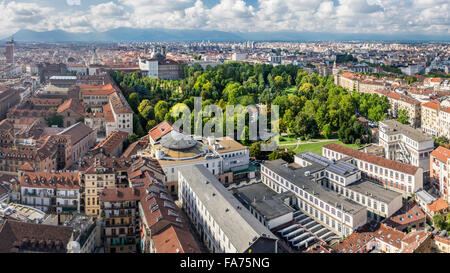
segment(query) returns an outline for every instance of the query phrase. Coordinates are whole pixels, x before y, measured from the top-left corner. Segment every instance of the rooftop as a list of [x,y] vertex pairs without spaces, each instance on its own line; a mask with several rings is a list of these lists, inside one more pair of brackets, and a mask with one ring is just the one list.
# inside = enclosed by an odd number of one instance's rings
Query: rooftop
[[285,215],[294,211],[294,209],[285,204],[281,199],[277,198],[277,193],[273,191],[262,183],[257,183],[255,184],[249,185],[237,188],[232,190],[235,197],[241,200],[245,203],[252,206],[254,208],[268,220],[274,219],[281,216]]
[[297,164],[287,164],[287,162],[279,158],[278,160],[266,161],[263,165],[271,170],[278,175],[287,180],[308,193],[333,206],[337,206],[340,205],[345,212],[354,214],[366,208],[349,199],[327,188],[321,186],[321,185],[314,181],[312,176],[306,176],[308,171],[319,170],[324,167],[316,163],[306,167],[302,167]]
[[347,186],[346,188],[360,193],[365,195],[367,194],[372,198],[376,200],[381,201],[388,204],[390,203],[397,198],[401,196],[402,196],[402,194],[385,188],[372,182],[365,180],[361,180]]
[[338,144],[333,143],[327,144],[322,147],[357,159],[367,162],[389,169],[395,170],[402,173],[406,173],[412,175],[416,174],[420,168],[418,167],[391,160],[378,156],[372,155],[350,148]]
[[93,132],[93,130],[82,122],[79,122],[65,129],[61,132],[60,131],[59,135],[69,135],[71,139],[73,145],[77,144],[80,141],[86,137]]
[[276,236],[274,235],[249,212],[217,179],[217,178],[202,165],[196,165],[192,167],[181,167],[179,171],[186,180],[192,190],[196,193],[197,197],[205,207],[229,239],[232,245],[236,248],[237,252],[245,252],[258,238],[263,237],[274,239],[276,240]]
[[430,155],[438,159],[442,162],[447,163],[447,162],[450,157],[450,149],[445,148],[445,147],[440,146],[434,150]]
[[72,227],[57,226],[40,224],[28,223],[12,220],[8,220],[3,226],[0,232],[0,253],[4,253],[28,251],[49,252],[66,252],[66,248],[72,234]]
[[437,199],[424,190],[420,190],[415,193],[416,197],[420,199],[426,203],[426,204],[430,204],[434,202]]
[[385,120],[380,122],[380,128],[384,128],[384,133],[388,134],[389,135],[402,134],[415,141],[420,142],[428,141],[432,141],[432,137],[429,136],[425,134],[419,129],[415,129],[411,127],[408,125],[402,124],[399,122],[395,120]]

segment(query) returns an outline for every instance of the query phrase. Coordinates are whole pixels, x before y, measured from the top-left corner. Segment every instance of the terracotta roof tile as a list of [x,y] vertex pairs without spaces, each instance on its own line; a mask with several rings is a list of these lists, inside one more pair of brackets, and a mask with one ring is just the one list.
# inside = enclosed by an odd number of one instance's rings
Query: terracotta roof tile
[[187,231],[176,226],[171,225],[171,226],[162,232],[152,237],[157,253],[200,253],[200,250],[191,233]]
[[450,157],[450,149],[445,148],[441,146],[440,146],[434,150],[430,155],[438,159],[442,162],[447,163],[447,162]]
[[163,136],[170,132],[173,128],[173,127],[169,122],[165,121],[162,122],[154,127],[149,131],[149,135],[152,140],[156,142],[157,141]]
[[395,170],[399,172],[415,175],[419,169],[418,167],[391,160],[381,157],[373,155],[367,154],[363,152],[334,143],[333,143],[322,146],[324,148],[361,160],[389,169]]
[[448,208],[448,204],[441,198],[439,198],[432,203],[427,205],[429,210],[434,212],[436,213],[444,210]]

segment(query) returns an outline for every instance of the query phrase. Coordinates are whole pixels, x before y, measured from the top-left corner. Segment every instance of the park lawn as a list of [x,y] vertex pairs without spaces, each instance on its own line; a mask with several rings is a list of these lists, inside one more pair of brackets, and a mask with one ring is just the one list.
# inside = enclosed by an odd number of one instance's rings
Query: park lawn
[[308,151],[321,155],[322,155],[322,148],[323,146],[331,143],[335,143],[339,144],[355,149],[359,148],[359,146],[354,144],[345,144],[340,141],[336,140],[336,141],[323,142],[304,144],[300,144],[296,150],[297,145],[287,146],[279,147],[282,148],[286,148],[290,150],[293,150],[296,154],[301,153]]
[[282,144],[296,143],[298,142],[297,137],[293,136],[280,136],[280,140],[279,143]]
[[[293,143],[293,144],[298,142],[298,138],[296,136],[292,135],[288,135],[282,136],[280,135],[279,145],[280,144],[288,144]],[[305,140],[300,140],[301,143],[317,140],[326,140],[323,136],[319,136],[318,138],[311,139],[307,141]],[[329,141],[334,141],[335,139],[331,140]]]

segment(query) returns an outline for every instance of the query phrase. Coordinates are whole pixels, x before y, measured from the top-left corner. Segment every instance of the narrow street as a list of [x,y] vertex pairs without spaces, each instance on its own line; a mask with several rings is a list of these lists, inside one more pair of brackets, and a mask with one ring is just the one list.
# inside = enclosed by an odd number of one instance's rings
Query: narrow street
[[180,209],[179,211],[181,215],[186,226],[188,227],[189,231],[193,236],[201,251],[201,253],[208,253],[210,252],[207,248],[203,243],[201,239],[199,233],[198,235],[197,231],[187,215],[182,208],[181,204],[179,200],[178,199],[175,203]]

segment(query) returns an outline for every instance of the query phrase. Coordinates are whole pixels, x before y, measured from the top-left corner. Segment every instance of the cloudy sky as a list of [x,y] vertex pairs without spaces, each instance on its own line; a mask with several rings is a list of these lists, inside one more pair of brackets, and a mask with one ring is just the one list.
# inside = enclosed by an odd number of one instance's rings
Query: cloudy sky
[[21,29],[30,29],[39,31],[59,29],[76,32],[102,31],[119,27],[223,30],[224,31],[272,31],[283,30],[358,33],[397,33],[450,34],[450,0],[445,0],[0,0],[0,37],[12,34]]

